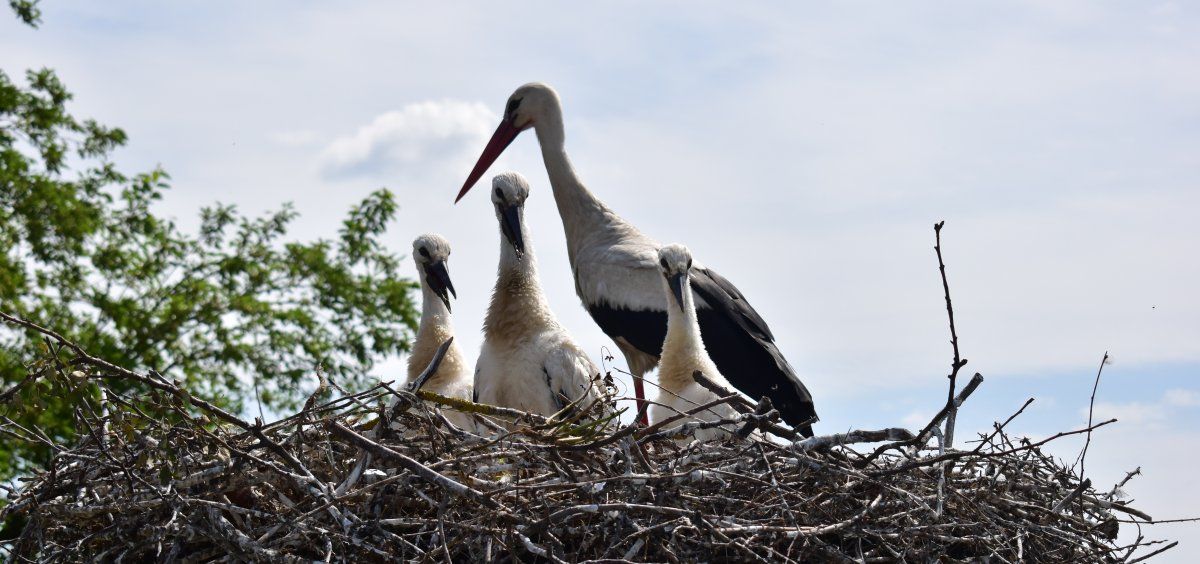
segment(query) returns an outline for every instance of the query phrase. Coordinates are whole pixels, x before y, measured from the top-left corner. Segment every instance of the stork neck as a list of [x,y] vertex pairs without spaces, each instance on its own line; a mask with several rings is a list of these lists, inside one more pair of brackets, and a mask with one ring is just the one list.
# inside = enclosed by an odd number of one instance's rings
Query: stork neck
[[574,264],[576,253],[582,246],[586,237],[591,234],[599,234],[609,227],[616,215],[588,190],[579,178],[565,150],[565,138],[561,110],[549,112],[534,125],[555,199],[565,231],[570,262]]
[[[451,313],[443,302],[428,286],[423,269],[419,268],[422,292],[422,313],[408,366],[409,381],[421,373],[432,359],[437,348],[454,334],[452,323]],[[430,381],[436,382],[443,371],[439,370]],[[456,346],[448,352],[448,356],[458,353]]]
[[702,340],[689,279],[685,277],[683,288],[683,303],[681,308],[677,303],[668,284],[664,281],[664,287],[668,295],[668,320],[667,331],[664,343],[664,351],[668,349],[687,356],[706,356],[707,354]]
[[422,304],[422,315],[419,327],[423,327],[427,324],[442,324],[449,325],[450,321],[451,313],[441,299],[429,286],[426,281],[424,272],[421,272]]
[[500,256],[497,279],[492,298],[484,323],[484,334],[512,337],[519,333],[527,320],[538,318],[553,318],[538,280],[538,270],[530,239],[522,221],[522,237],[525,243],[525,252],[519,259],[513,247],[501,233],[500,240]]

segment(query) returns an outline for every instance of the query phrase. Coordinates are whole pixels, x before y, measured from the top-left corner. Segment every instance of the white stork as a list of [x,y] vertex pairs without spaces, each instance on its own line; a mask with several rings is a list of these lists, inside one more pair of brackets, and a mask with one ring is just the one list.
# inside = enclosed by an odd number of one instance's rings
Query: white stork
[[585,410],[590,404],[585,394],[593,393],[600,371],[556,319],[547,302],[539,283],[536,264],[524,225],[524,203],[529,193],[528,182],[520,175],[509,171],[493,178],[492,200],[502,236],[497,280],[484,324],[484,341],[477,361],[474,384],[477,402],[513,408],[546,416],[555,414],[573,402]]
[[[451,251],[449,242],[440,235],[426,233],[413,241],[413,254],[422,288],[422,314],[408,363],[408,384],[412,384],[430,363],[439,347],[454,336],[451,315],[450,296],[456,294],[447,269],[447,262]],[[452,342],[434,373],[421,385],[421,389],[449,397],[467,400],[472,398],[472,374],[457,343]],[[475,424],[470,414],[447,409],[443,413],[449,421],[458,427],[467,430],[475,430]]]
[[[634,378],[635,392],[640,402],[645,398],[641,378],[658,364],[666,329],[667,302],[659,287],[657,260],[658,243],[627,222],[596,198],[578,178],[566,153],[561,104],[555,91],[545,84],[533,83],[519,87],[509,98],[502,120],[458,194],[460,200],[519,133],[532,127],[536,133],[565,232],[577,293],[593,318],[623,352]],[[776,346],[767,324],[732,283],[712,270],[696,264],[692,272],[692,285],[700,327],[712,359],[735,387],[755,400],[767,395],[786,421],[807,436],[812,434],[811,425],[818,419],[810,394]]]
[[[657,402],[650,409],[651,420],[657,422],[688,411],[715,400],[719,397],[695,381],[693,373],[698,371],[728,390],[728,384],[708,355],[702,338],[690,282],[690,274],[693,264],[689,250],[681,245],[669,245],[660,249],[658,253],[663,292],[668,301],[666,337],[663,344],[658,375],[660,390]],[[719,404],[693,416],[700,421],[713,421],[736,418],[736,412],[727,404]],[[695,440],[704,441],[729,437],[729,430],[714,427],[695,431]]]

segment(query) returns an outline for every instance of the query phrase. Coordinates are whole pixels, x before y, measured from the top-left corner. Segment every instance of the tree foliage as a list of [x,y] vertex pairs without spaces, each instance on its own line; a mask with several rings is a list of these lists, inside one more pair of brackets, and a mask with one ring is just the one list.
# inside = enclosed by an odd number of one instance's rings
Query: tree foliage
[[[246,217],[227,204],[202,209],[199,233],[187,233],[153,210],[167,188],[168,175],[160,170],[130,175],[120,172],[110,159],[111,151],[126,142],[125,132],[71,116],[66,107],[71,96],[52,70],[28,71],[22,85],[0,70],[0,309],[59,331],[95,355],[122,366],[158,371],[211,401],[235,409],[248,409],[258,397],[266,408],[293,407],[320,370],[346,388],[360,388],[377,358],[406,351],[417,315],[410,296],[415,284],[398,276],[399,259],[379,242],[397,208],[390,192],[380,189],[351,209],[335,240],[289,241],[288,228],[296,214],[289,205],[261,217]],[[0,407],[0,415],[64,438],[72,427],[73,398],[52,396],[46,383],[23,387],[11,403]],[[30,360],[45,353],[40,336],[8,325],[0,329],[0,393],[24,379]],[[47,459],[48,451],[0,440],[0,478]],[[38,20],[36,1],[10,3],[20,18],[32,24]]]
[[41,19],[41,13],[38,7],[39,0],[9,0],[10,6],[21,21],[33,27],[37,27]]

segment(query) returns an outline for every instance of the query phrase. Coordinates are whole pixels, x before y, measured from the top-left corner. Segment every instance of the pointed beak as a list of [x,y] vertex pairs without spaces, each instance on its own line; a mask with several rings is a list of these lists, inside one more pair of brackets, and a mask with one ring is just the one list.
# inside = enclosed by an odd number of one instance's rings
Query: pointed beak
[[515,139],[521,131],[504,118],[487,144],[456,198],[455,203],[462,199],[500,155]]
[[501,228],[505,237],[515,250],[518,260],[523,256],[525,249],[522,232],[520,206],[514,205],[503,207],[501,213]]
[[668,283],[679,307],[683,309],[684,306],[683,301],[684,284],[688,273],[684,272],[668,275]]
[[425,265],[426,281],[430,288],[443,302],[446,306],[448,311],[451,311],[450,299],[450,295],[457,297],[446,266],[445,261],[439,261]]

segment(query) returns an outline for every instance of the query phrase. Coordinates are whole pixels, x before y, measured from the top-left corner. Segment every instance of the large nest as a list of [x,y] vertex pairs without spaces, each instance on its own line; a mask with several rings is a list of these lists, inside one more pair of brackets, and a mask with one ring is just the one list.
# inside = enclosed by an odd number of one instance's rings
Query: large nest
[[[765,398],[756,404],[695,374],[719,399],[645,428],[619,424],[601,402],[548,418],[436,396],[418,388],[395,389],[387,385],[326,401],[315,393],[298,414],[274,423],[248,422],[196,397],[154,372],[138,373],[100,360],[54,332],[1,312],[0,319],[46,336],[51,356],[33,365],[28,377],[0,394],[0,408],[22,387],[40,379],[82,399],[76,413],[77,443],[56,445],[45,434],[0,416],[0,436],[41,444],[55,453],[49,465],[11,492],[0,521],[25,523],[18,537],[0,545],[15,560],[236,560],[707,561],[1038,561],[1139,562],[1175,546],[1139,534],[1151,517],[1122,503],[1120,490],[1136,471],[1109,490],[1098,490],[1082,475],[1087,446],[1072,466],[1045,454],[1040,447],[1063,436],[1088,434],[1113,419],[1038,440],[1011,437],[1004,429],[1027,405],[962,449],[953,449],[955,412],[984,380],[978,373],[959,391],[955,380],[962,366],[940,242],[941,222],[934,229],[954,352],[945,407],[917,433],[892,428],[803,439],[779,423],[779,415]],[[476,414],[479,434],[456,429],[439,413],[442,406]],[[730,440],[699,444],[682,442],[699,426],[728,428]],[[723,402],[738,412],[737,419],[702,423],[692,415]],[[1124,523],[1139,528],[1135,539],[1123,545],[1116,538]],[[120,393],[135,387],[151,390],[149,394]]]
[[[23,531],[7,548],[14,560],[264,560],[713,561],[925,561],[947,556],[958,560],[1134,562],[1161,548],[1141,539],[1123,546],[1115,540],[1121,522],[1147,522],[1149,517],[1119,501],[1118,488],[1101,492],[1039,448],[1060,435],[1037,441],[1007,436],[1003,422],[964,450],[938,449],[941,420],[983,380],[978,376],[917,436],[899,429],[800,439],[782,426],[766,401],[755,405],[732,393],[724,396],[742,415],[721,423],[736,434],[728,441],[684,445],[676,440],[698,423],[671,428],[686,419],[648,427],[584,424],[583,413],[549,419],[385,386],[323,402],[314,398],[300,413],[273,424],[249,423],[198,399],[154,373],[142,374],[116,367],[67,344],[54,359],[34,366],[36,376],[63,386],[98,386],[100,392],[78,408],[79,443],[55,446],[54,460],[13,495],[1,516],[26,519]],[[437,410],[440,402],[473,411],[481,421],[502,420],[516,430],[467,433],[450,426]],[[125,396],[108,385],[115,378],[136,379],[154,393]],[[4,432],[38,441],[37,430],[15,428],[8,420]]]

